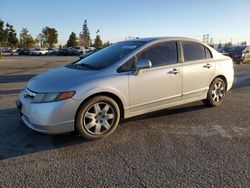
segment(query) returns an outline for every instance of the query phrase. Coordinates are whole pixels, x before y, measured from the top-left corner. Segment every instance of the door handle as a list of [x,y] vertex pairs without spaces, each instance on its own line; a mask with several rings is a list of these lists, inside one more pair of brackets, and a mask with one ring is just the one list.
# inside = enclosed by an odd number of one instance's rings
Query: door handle
[[208,69],[212,67],[212,65],[208,63],[202,67],[204,68],[208,68]]
[[168,72],[168,74],[174,74],[175,75],[180,72],[180,70],[175,68],[174,69]]

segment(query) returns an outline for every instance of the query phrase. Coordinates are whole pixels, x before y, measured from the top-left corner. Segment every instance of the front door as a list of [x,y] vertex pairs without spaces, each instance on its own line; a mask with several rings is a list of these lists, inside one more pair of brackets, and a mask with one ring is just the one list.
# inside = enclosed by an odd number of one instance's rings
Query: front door
[[170,103],[176,102],[181,100],[182,78],[182,65],[178,61],[177,45],[176,42],[165,42],[154,45],[143,51],[136,56],[137,61],[141,59],[149,59],[152,63],[152,68],[142,70],[137,76],[133,74],[129,75],[129,90],[131,111],[136,111],[145,112],[160,109]]

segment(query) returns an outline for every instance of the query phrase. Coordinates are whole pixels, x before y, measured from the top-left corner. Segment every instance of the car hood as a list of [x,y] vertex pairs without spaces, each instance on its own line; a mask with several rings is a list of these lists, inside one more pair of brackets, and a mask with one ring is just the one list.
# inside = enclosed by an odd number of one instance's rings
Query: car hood
[[96,77],[99,71],[76,69],[69,68],[65,67],[61,67],[59,68],[50,70],[50,71],[45,72],[38,75],[33,78],[28,82],[27,87],[31,90],[35,92],[53,92],[68,91],[73,90],[78,86],[82,84],[88,80],[93,78]]
[[241,52],[237,52],[239,51],[235,52],[228,52],[229,55],[241,55],[243,53]]

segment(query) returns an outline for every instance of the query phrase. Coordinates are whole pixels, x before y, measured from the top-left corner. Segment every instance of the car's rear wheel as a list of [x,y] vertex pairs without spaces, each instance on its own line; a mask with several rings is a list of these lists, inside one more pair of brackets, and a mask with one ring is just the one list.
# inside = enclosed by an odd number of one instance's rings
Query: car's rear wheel
[[77,113],[76,118],[76,128],[79,133],[80,134],[84,137],[88,139],[96,139],[105,137],[109,135],[114,132],[118,125],[120,118],[120,111],[119,107],[116,102],[112,99],[108,97],[104,96],[96,96],[85,102],[80,108]]
[[224,80],[220,78],[215,78],[217,79],[214,79],[210,86],[209,91],[208,89],[207,99],[204,100],[204,103],[208,106],[215,107],[221,104],[224,98],[226,91],[226,85]]

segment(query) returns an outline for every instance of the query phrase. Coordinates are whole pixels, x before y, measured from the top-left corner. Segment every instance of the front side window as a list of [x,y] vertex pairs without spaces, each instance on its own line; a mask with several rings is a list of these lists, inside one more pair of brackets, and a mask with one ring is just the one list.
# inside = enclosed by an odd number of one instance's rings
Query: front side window
[[205,48],[203,45],[197,43],[191,42],[182,42],[184,56],[184,60],[187,61],[192,61],[206,59],[206,55]]
[[178,62],[178,59],[177,46],[176,42],[164,42],[150,47],[137,55],[137,61],[141,59],[148,59],[152,62],[152,66],[154,67],[164,65],[173,64]]
[[135,70],[135,64],[136,60],[135,56],[133,57],[124,64],[118,69],[118,72],[122,72],[133,71]]

